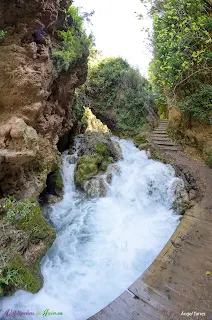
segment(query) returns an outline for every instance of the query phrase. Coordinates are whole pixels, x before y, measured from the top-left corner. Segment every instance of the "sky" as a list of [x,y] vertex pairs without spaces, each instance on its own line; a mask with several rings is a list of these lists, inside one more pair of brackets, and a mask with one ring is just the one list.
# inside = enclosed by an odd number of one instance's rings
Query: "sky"
[[[148,73],[148,66],[152,57],[151,53],[147,48],[147,42],[144,43],[147,33],[141,31],[143,27],[151,27],[151,22],[147,17],[145,13],[146,10],[139,0],[134,0],[128,1],[124,0],[75,0],[73,5],[82,7],[82,11],[89,12],[93,10],[96,12],[92,18],[92,24],[91,28],[96,40],[96,48],[101,51],[104,57],[114,56],[112,57],[120,56],[128,61],[131,65],[139,67],[141,74],[147,77]],[[140,13],[144,15],[144,19],[138,20],[135,12]]]

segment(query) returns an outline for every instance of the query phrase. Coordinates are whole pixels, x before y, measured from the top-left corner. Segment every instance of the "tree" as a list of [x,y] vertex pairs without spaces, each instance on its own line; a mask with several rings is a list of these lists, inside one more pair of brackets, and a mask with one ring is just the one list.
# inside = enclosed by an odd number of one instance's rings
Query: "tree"
[[77,91],[75,107],[75,110],[81,111],[78,115],[82,114],[83,106],[90,107],[97,116],[113,130],[138,130],[142,128],[150,111],[154,109],[154,97],[149,82],[139,74],[139,70],[134,68],[125,60],[119,57],[117,58],[107,58],[96,64],[90,65],[87,82]]

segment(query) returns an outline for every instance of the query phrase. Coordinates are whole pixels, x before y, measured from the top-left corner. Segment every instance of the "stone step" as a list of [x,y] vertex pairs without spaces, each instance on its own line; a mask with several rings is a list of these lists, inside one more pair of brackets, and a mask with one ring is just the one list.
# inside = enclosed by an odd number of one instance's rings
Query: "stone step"
[[168,141],[162,140],[153,140],[153,144],[154,143],[158,145],[176,146],[176,144],[174,144],[170,139],[169,141],[167,140]]
[[152,136],[151,139],[154,140],[162,141],[166,141],[170,142],[170,141],[174,143],[174,141],[173,141],[167,136],[158,135],[156,136]]
[[161,145],[158,147],[162,150],[167,151],[179,151],[179,148],[176,146],[162,145]]
[[167,131],[166,130],[162,130],[156,129],[158,130],[153,131],[153,134],[167,134]]
[[153,139],[154,138],[160,138],[158,139],[163,138],[168,138],[168,135],[166,134],[151,134],[151,136],[149,136]]

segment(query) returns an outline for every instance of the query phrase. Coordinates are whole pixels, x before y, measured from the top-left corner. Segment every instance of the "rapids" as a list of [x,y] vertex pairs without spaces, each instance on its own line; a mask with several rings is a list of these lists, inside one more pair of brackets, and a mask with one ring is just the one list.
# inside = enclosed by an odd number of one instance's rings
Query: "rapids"
[[[118,162],[121,172],[114,175],[112,182],[108,187],[107,196],[103,198],[87,199],[83,192],[75,189],[73,178],[75,165],[69,163],[70,156],[65,152],[63,156],[63,168],[64,196],[61,202],[48,208],[48,218],[57,231],[57,239],[42,261],[41,268],[44,279],[44,286],[36,295],[22,291],[17,291],[13,296],[0,299],[0,319],[39,319],[38,310],[42,319],[44,310],[51,312],[63,312],[60,316],[55,315],[46,318],[66,320],[85,320],[104,307],[131,285],[145,270],[154,260],[175,230],[179,222],[179,216],[171,209],[174,198],[174,185],[177,179],[172,167],[149,159],[144,151],[139,151],[130,141],[119,140],[124,158]],[[4,314],[7,310],[29,312],[36,314],[34,315],[17,316]]]

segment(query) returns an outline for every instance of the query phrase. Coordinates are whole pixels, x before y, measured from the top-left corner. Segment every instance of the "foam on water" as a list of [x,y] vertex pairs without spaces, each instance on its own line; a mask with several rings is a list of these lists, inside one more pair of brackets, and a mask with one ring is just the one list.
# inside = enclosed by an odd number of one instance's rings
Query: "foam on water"
[[44,277],[44,287],[36,294],[32,294],[22,291],[18,291],[11,297],[0,299],[1,319],[38,319],[39,316],[5,316],[5,311],[9,309],[35,312],[40,311],[42,315],[44,310],[62,312],[63,316],[53,316],[54,319],[69,320],[84,320],[104,307],[131,285],[145,270],[152,262],[173,233],[179,221],[179,216],[170,209],[172,205],[174,190],[173,183],[180,179],[174,177],[174,171],[171,167],[147,158],[146,153],[135,148],[131,142],[124,140],[119,140],[125,158],[118,163],[122,173],[114,176],[105,198],[87,199],[83,193],[75,189],[73,181],[74,165],[69,163],[67,153],[63,158],[64,199],[49,209],[49,217],[52,223],[57,230],[57,238],[54,244],[42,261],[42,273]]

